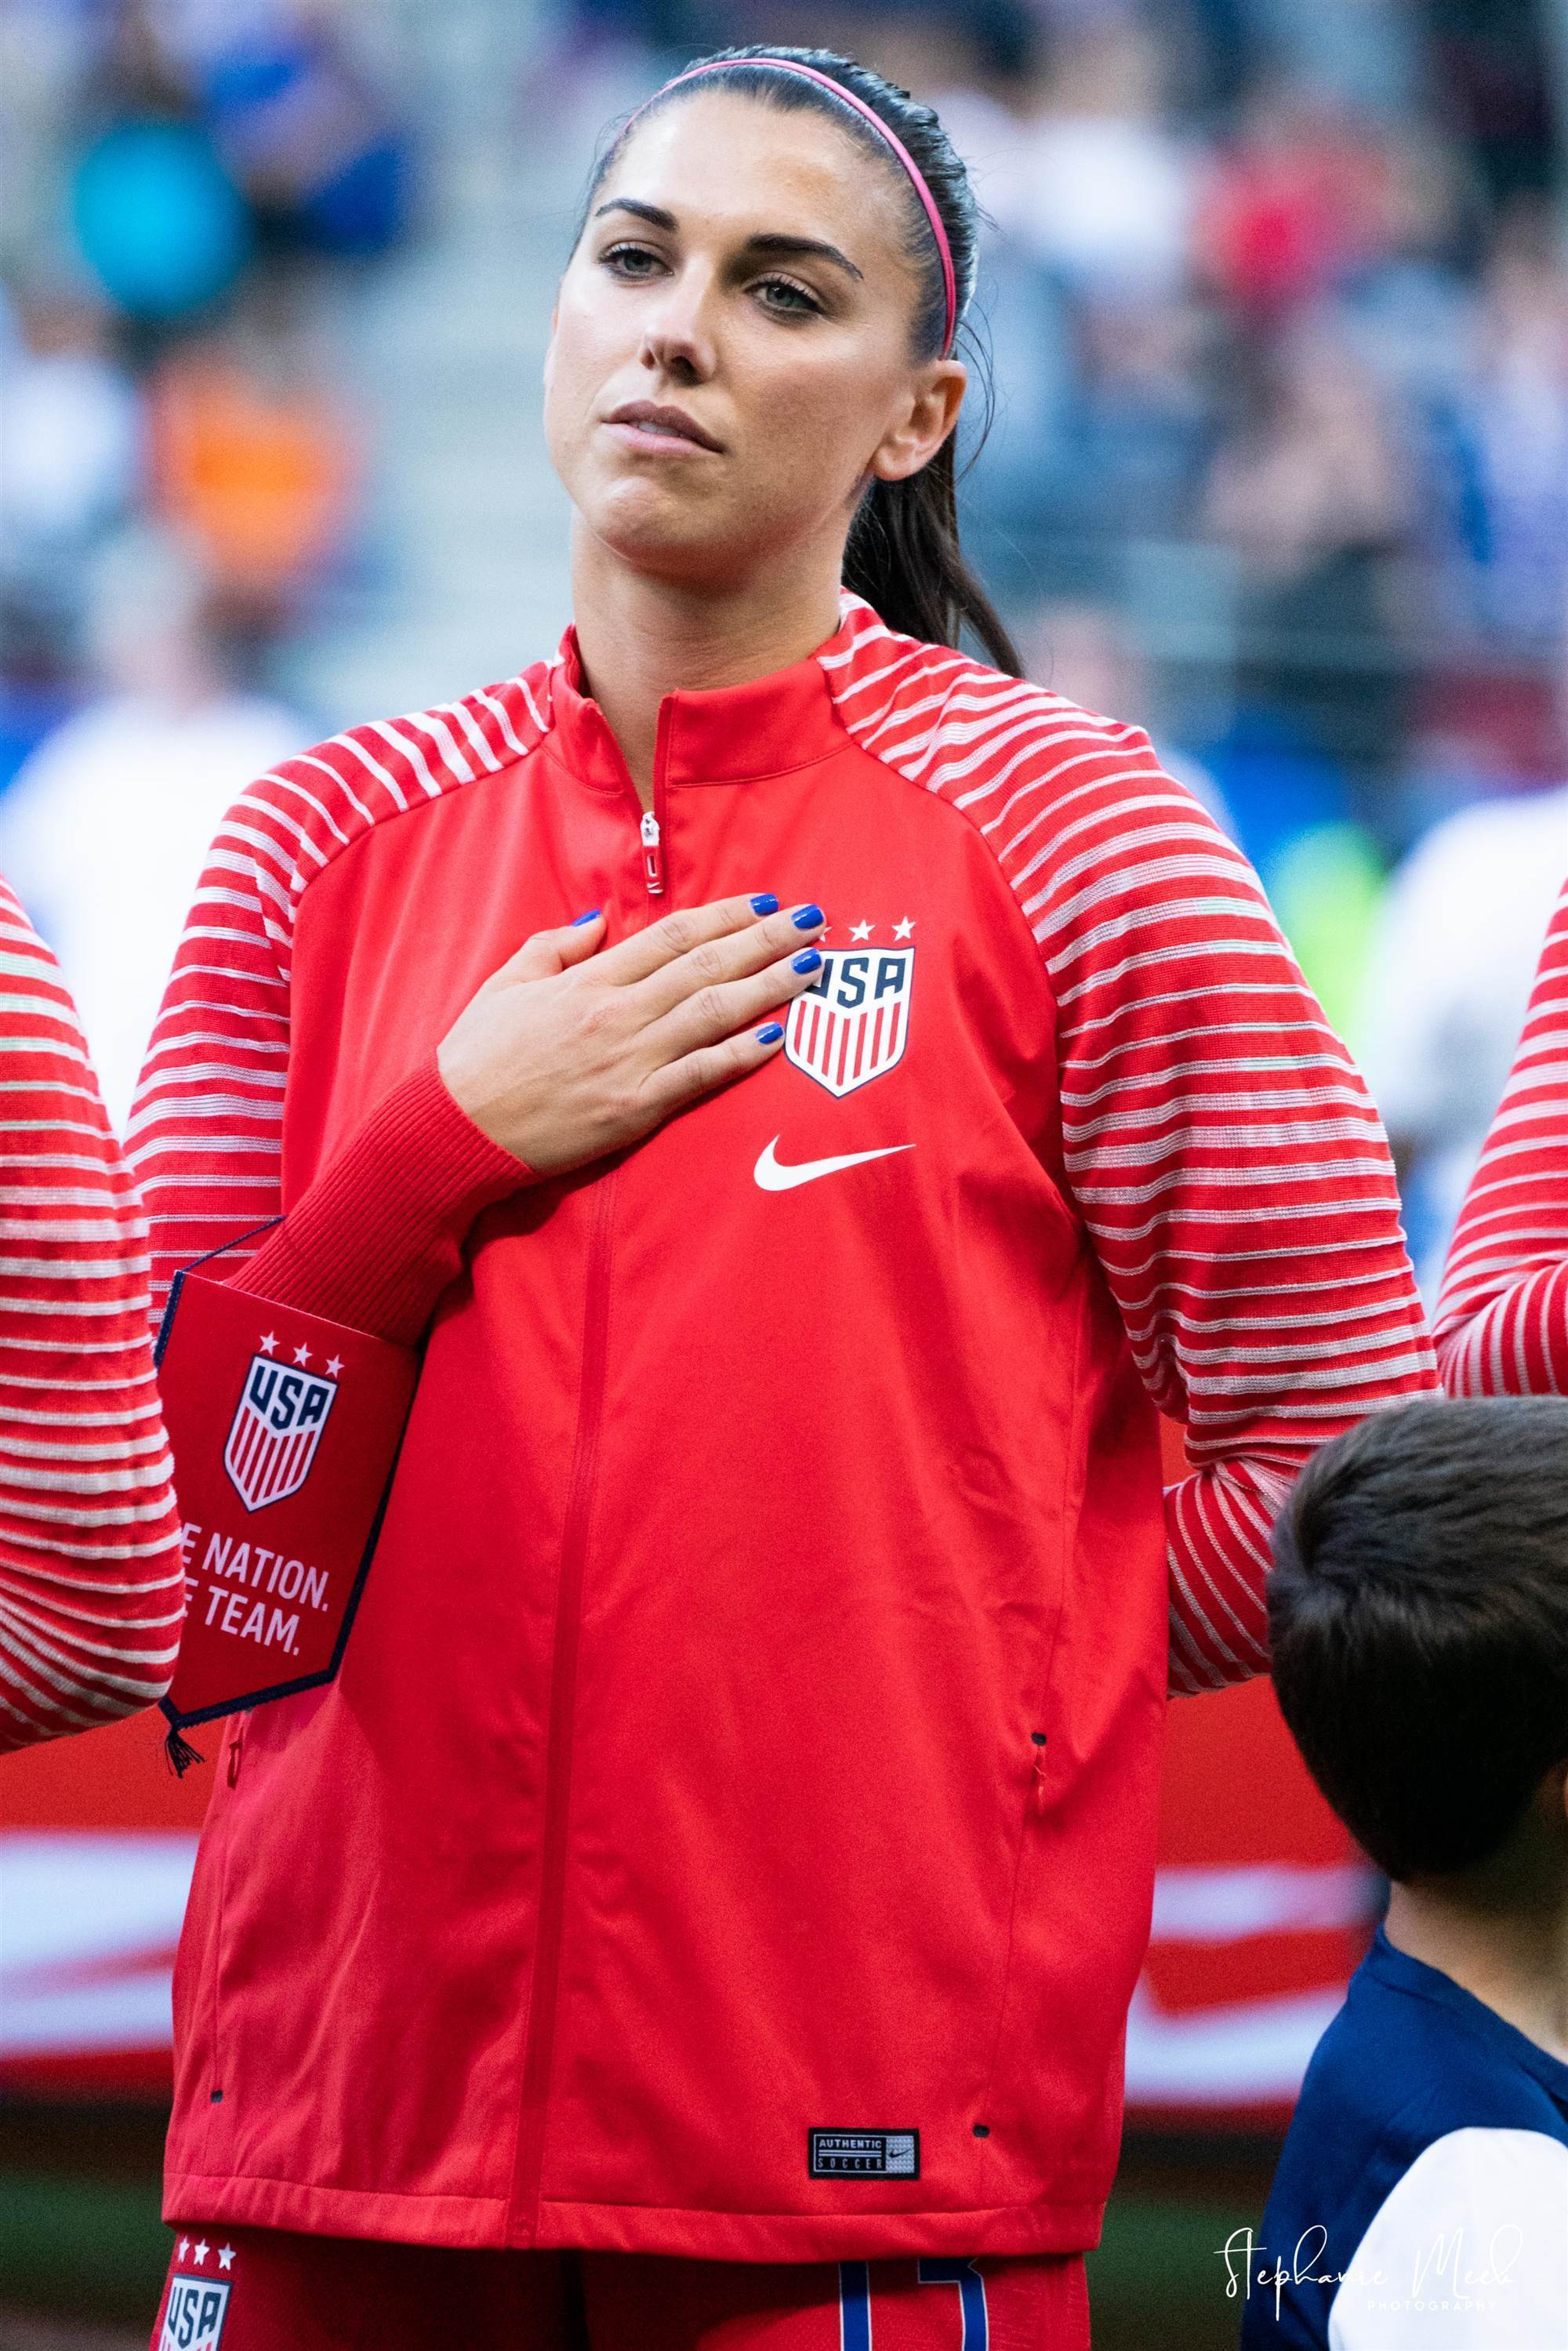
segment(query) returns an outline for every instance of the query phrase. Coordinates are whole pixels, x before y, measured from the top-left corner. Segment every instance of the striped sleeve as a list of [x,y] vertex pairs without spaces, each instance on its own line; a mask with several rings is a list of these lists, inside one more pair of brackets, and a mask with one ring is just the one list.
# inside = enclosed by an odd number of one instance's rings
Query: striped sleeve
[[4,1237],[0,1277],[0,1749],[10,1750],[97,1725],[153,1703],[170,1686],[184,1606],[179,1527],[148,1335],[146,1236],[140,1204],[107,1120],[75,1015],[57,967],[6,886],[0,883],[0,956],[4,965],[4,1019],[0,1029],[0,1198]]
[[1268,1668],[1265,1585],[1273,1516],[1309,1453],[1365,1415],[1435,1386],[1434,1358],[1401,1232],[1396,1183],[1382,1125],[1364,1082],[1302,978],[1246,860],[1183,789],[1164,776],[1146,741],[1132,734],[1108,755],[1095,747],[1052,817],[1061,830],[1021,895],[1057,992],[1064,1168],[1151,1397],[1184,1431],[1193,1474],[1167,1490],[1172,1692],[1223,1686]]
[[1565,887],[1552,918],[1511,1075],[1459,1216],[1449,1250],[1436,1321],[1439,1361],[1445,1385],[1455,1395],[1568,1394],[1568,891]]
[[[369,831],[508,765],[540,738],[547,722],[548,673],[539,668],[433,711],[361,726],[318,746],[258,779],[233,808],[208,856],[154,1028],[130,1123],[128,1149],[151,1218],[152,1312],[159,1313],[174,1273],[215,1249],[227,1252],[213,1271],[264,1296],[412,1344],[458,1267],[463,1238],[480,1207],[515,1189],[529,1172],[473,1127],[442,1087],[433,1061],[399,1082],[304,1194],[285,1201],[282,1179],[284,1104],[290,1057],[293,952],[298,911],[309,885]],[[270,1234],[261,1231],[287,1207],[287,1222]]]
[[850,731],[879,758],[956,807],[988,841],[1042,956],[1056,1006],[1064,1178],[1102,1268],[1147,1395],[1183,1428],[1194,1473],[1167,1490],[1171,1691],[1185,1694],[1242,1680],[1268,1668],[1265,1586],[1272,1516],[1311,1450],[1365,1415],[1435,1386],[1433,1354],[1401,1231],[1396,1179],[1384,1133],[1364,1084],[1301,977],[1249,863],[1187,790],[1164,773],[1146,737],[1031,685],[888,633],[872,620],[833,686]]
[[292,930],[291,872],[314,845],[288,807],[258,785],[235,806],[209,853],[153,1029],[127,1129],[127,1151],[148,1215],[151,1238],[151,1308],[154,1322],[161,1316],[174,1273],[205,1254],[235,1242],[222,1269],[235,1279],[256,1250],[254,1233],[281,1215],[282,1109],[289,1046],[287,950]]

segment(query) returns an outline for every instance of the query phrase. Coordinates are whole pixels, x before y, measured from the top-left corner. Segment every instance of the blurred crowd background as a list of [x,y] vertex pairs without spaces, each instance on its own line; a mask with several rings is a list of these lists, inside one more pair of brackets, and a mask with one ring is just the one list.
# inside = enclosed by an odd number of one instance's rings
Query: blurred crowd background
[[1255,859],[1311,978],[1361,1053],[1398,1149],[1416,1261],[1430,1290],[1448,1219],[1499,1090],[1568,837],[1562,643],[1568,596],[1568,302],[1560,153],[1568,55],[1564,0],[883,0],[883,5],[646,0],[0,0],[0,852],[72,977],[120,1117],[196,862],[227,797],[259,767],[325,728],[460,691],[552,647],[565,612],[562,512],[537,434],[537,360],[575,196],[601,126],[696,50],[728,40],[821,40],[852,48],[939,105],[991,214],[981,298],[991,347],[991,431],[964,489],[969,541],[1044,683],[1148,726]]
[[61,954],[118,1121],[126,1119],[135,1071],[204,850],[227,801],[262,768],[337,726],[434,703],[552,650],[567,615],[565,510],[538,433],[538,363],[575,201],[601,127],[695,52],[733,41],[823,42],[853,50],[939,107],[990,215],[979,297],[991,364],[972,407],[993,420],[963,487],[967,541],[1043,684],[1145,726],[1254,859],[1312,980],[1362,1060],[1396,1146],[1414,1254],[1430,1298],[1450,1217],[1502,1085],[1550,908],[1568,865],[1568,0],[0,0],[0,862]]

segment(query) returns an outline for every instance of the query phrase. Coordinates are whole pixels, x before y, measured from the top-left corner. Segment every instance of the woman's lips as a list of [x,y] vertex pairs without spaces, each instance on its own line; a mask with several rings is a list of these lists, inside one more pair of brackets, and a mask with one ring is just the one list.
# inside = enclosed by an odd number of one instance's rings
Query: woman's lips
[[657,454],[678,455],[719,454],[719,444],[680,411],[658,408],[651,403],[632,403],[612,413],[604,422],[624,447]]

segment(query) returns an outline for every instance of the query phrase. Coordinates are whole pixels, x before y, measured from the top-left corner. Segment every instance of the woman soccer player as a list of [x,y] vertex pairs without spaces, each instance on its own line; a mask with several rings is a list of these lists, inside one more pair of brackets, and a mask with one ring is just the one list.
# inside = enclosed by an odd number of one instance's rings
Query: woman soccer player
[[[1324,1436],[1432,1381],[1379,1123],[1237,852],[1156,763],[1143,735],[1025,684],[955,541],[952,438],[966,378],[953,348],[975,273],[975,214],[962,167],[928,110],[838,56],[740,51],[678,75],[621,131],[596,173],[559,292],[546,378],[549,445],[574,504],[574,621],[557,658],[447,705],[343,734],[257,783],[218,841],[168,993],[139,1102],[140,1155],[162,1274],[286,1208],[239,1278],[257,1293],[423,1345],[422,1380],[367,1592],[337,1684],[240,1719],[218,1778],[177,1973],[178,2089],[166,2190],[181,2324],[225,2325],[223,2346],[764,2346],[780,2351],[1087,2342],[1083,2268],[1117,2162],[1122,2034],[1148,1927],[1165,1699],[1261,1668],[1268,1524],[1295,1467]],[[1196,1471],[1162,1498],[1157,1407],[1186,1423]]]

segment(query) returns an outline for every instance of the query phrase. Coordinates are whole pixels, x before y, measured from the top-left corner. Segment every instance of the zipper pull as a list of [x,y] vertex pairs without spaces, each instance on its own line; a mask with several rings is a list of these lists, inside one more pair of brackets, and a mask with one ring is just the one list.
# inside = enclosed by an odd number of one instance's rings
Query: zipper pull
[[662,894],[664,887],[660,824],[654,812],[650,809],[642,814],[640,834],[643,851],[644,877],[648,894]]
[[227,1784],[232,1789],[236,1788],[239,1779],[243,1754],[244,1729],[243,1723],[236,1734],[229,1742],[227,1773]]

